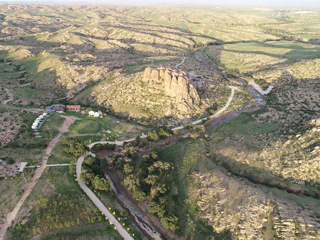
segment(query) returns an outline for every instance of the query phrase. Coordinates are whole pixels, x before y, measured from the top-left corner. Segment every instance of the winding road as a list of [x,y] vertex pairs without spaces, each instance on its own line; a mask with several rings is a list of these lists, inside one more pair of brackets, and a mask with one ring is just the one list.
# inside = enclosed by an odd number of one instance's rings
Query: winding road
[[[228,108],[230,104],[233,99],[234,95],[234,91],[237,90],[239,90],[238,87],[233,86],[229,86],[230,89],[231,87],[231,94],[225,106],[217,112],[216,113],[212,115],[207,118],[203,118],[193,122],[191,123],[195,125],[200,123],[204,120],[208,120],[208,118],[214,118],[218,116]],[[171,130],[175,131],[173,130],[179,130],[184,128],[183,124],[182,126],[176,127]]]
[[179,71],[178,66],[182,65],[184,62],[186,58],[185,56],[183,60],[183,61],[175,66],[175,67],[180,73],[180,69]]
[[273,86],[267,86],[269,87],[265,90],[262,89],[261,86],[260,86],[253,81],[250,81],[249,84],[254,87],[256,91],[260,93],[262,95],[264,95],[270,93],[270,91],[275,87]]
[[[78,159],[76,167],[76,171],[78,182],[80,186],[91,200],[109,219],[116,227],[120,235],[126,239],[133,239],[129,234],[113,216],[103,204],[87,186],[81,181],[80,177],[81,171],[81,167],[84,159],[86,155],[83,155]],[[154,237],[155,235],[157,237],[153,239],[162,239],[161,234],[154,230],[154,228],[150,225],[145,220],[140,217],[141,213],[134,209],[134,214],[137,221],[141,228],[141,225],[145,231],[151,235],[153,233]],[[229,86],[231,89],[231,94],[225,106],[213,115],[209,116],[209,118],[213,118],[218,116],[228,108],[234,96],[234,91],[239,89],[233,86]],[[134,138],[121,141],[114,140],[114,142],[108,141],[101,141],[92,143],[87,146],[91,149],[95,144],[113,144],[121,146],[126,142],[131,142],[137,140]],[[130,209],[132,204],[127,201],[123,201],[125,197],[124,193],[117,192],[116,194],[121,202],[125,202]],[[200,123],[204,120],[207,120],[207,117],[193,122],[195,125]],[[183,129],[184,125],[171,129],[174,130]],[[139,138],[147,138],[147,135],[144,135]],[[111,181],[114,186],[115,182]],[[93,154],[89,152],[87,155]],[[115,188],[113,185],[113,191]]]
[[78,184],[79,184],[86,194],[98,208],[106,217],[108,217],[109,222],[113,224],[116,228],[116,229],[123,238],[127,240],[134,240],[131,236],[122,226],[117,220],[108,210],[104,205],[95,195],[81,180],[80,177],[81,171],[81,167],[84,159],[86,155],[82,155],[78,160],[76,166],[76,172]]

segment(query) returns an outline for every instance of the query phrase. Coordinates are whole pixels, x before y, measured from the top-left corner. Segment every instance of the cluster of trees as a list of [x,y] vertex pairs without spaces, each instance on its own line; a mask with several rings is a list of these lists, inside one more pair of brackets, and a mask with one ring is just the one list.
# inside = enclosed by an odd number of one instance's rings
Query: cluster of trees
[[[176,223],[177,225],[178,218],[172,214],[167,213],[166,206],[168,205],[165,194],[169,191],[166,185],[166,177],[171,170],[171,164],[167,162],[159,161],[158,153],[155,148],[148,154],[143,155],[141,159],[137,159],[137,154],[132,149],[128,148],[125,151],[125,157],[119,158],[121,162],[118,166],[121,166],[123,172],[126,176],[124,183],[128,190],[132,191],[132,195],[135,200],[139,202],[143,202],[147,200],[151,200],[148,204],[148,210],[150,213],[158,216],[163,226],[174,231],[177,229]],[[161,134],[161,130],[159,130],[160,136]],[[134,160],[131,159],[132,156]]]
[[93,189],[101,191],[107,191],[111,189],[109,181],[104,177],[104,173],[101,167],[101,160],[97,158],[89,157],[91,156],[86,156],[82,166],[83,171],[80,176],[80,178],[85,184],[90,186],[94,188]]
[[156,141],[160,139],[165,139],[171,136],[172,136],[173,132],[173,131],[166,126],[163,127],[157,130],[149,131],[147,137],[148,135],[148,140],[151,141]]
[[19,223],[14,226],[12,230],[12,234],[10,239],[30,239],[32,236],[46,232],[63,229],[83,224],[101,222],[105,219],[97,208],[91,208],[83,194],[75,192],[70,193],[51,195],[47,197],[42,197],[37,199],[35,209],[29,219],[26,223]]
[[86,153],[87,147],[80,141],[76,139],[72,138],[65,138],[62,140],[62,144],[66,146],[68,146],[67,147],[63,149],[66,153],[74,155],[76,157],[78,157]]
[[101,150],[107,150],[114,151],[116,147],[116,145],[114,144],[98,144],[94,145],[91,149],[91,152],[94,153],[95,153]]

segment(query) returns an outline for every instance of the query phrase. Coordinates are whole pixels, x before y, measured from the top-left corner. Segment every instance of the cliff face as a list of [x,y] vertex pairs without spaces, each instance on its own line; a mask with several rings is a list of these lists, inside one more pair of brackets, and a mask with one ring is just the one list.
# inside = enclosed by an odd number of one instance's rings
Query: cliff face
[[182,114],[187,113],[193,109],[194,104],[199,104],[200,100],[199,96],[195,88],[190,84],[186,73],[182,72],[178,72],[170,69],[160,68],[160,69],[148,67],[144,70],[142,81],[148,83],[148,88],[149,92],[154,93],[163,93],[167,96],[171,97],[176,104],[178,109]]

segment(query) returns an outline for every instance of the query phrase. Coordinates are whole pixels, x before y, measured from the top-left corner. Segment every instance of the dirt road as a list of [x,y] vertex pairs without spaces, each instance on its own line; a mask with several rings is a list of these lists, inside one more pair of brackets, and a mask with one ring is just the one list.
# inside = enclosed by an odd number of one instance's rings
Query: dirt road
[[4,88],[8,95],[9,95],[9,99],[2,102],[1,104],[6,105],[8,102],[13,101],[13,94],[6,88]]
[[78,119],[77,117],[69,116],[61,116],[66,119],[59,129],[59,133],[56,137],[51,140],[47,148],[46,149],[45,154],[42,159],[42,163],[41,167],[36,170],[31,182],[26,185],[23,193],[20,199],[12,211],[7,216],[5,222],[0,231],[0,240],[2,240],[8,228],[16,217],[19,211],[25,200],[29,195],[36,184],[38,179],[40,178],[46,166],[48,158],[52,150],[55,145],[59,140],[63,133],[68,132],[68,128],[74,121]]
[[183,61],[175,66],[175,67],[180,73],[180,69],[179,71],[178,66],[182,65],[184,62],[186,58],[185,56],[183,60]]

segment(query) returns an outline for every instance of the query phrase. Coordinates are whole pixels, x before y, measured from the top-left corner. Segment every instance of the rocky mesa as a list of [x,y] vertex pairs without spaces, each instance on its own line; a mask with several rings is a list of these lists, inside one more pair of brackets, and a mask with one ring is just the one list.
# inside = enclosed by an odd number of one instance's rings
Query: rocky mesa
[[169,69],[162,68],[156,69],[158,68],[147,67],[144,72],[142,81],[148,83],[148,89],[150,93],[159,93],[164,91],[164,95],[171,97],[176,104],[178,109],[182,114],[190,112],[193,108],[194,103],[195,104],[199,105],[200,101],[199,95],[191,83],[190,85],[186,72],[179,72]]
[[133,117],[139,118],[144,117],[157,117],[161,118],[167,116],[181,118],[191,117],[192,115],[202,113],[209,106],[199,96],[198,92],[190,82],[185,72],[180,72],[167,68],[163,68],[147,67],[144,71],[130,75],[124,75],[120,73],[115,73],[108,79],[101,82],[92,89],[89,94],[80,95],[73,100],[74,103],[83,104],[93,104],[117,112],[126,113]]

